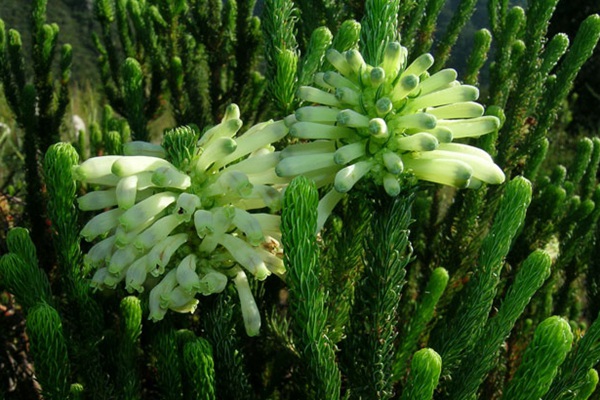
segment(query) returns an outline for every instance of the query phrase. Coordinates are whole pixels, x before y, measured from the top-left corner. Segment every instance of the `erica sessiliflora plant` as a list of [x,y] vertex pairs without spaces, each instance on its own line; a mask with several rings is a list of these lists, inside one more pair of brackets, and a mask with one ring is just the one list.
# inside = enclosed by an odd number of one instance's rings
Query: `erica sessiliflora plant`
[[485,151],[453,140],[481,136],[497,130],[501,124],[497,117],[484,114],[484,107],[476,102],[480,93],[476,87],[460,84],[455,69],[444,69],[430,76],[427,71],[435,63],[431,54],[423,54],[409,64],[407,50],[397,42],[391,42],[385,48],[382,64],[375,66],[367,64],[358,50],[351,50],[341,53],[333,49],[328,50],[326,57],[335,70],[316,73],[313,86],[301,86],[297,94],[306,104],[286,119],[291,136],[302,141],[285,149],[276,170],[281,177],[305,175],[314,179],[319,186],[333,184],[333,188],[320,200],[320,227],[339,200],[360,180],[366,177],[384,188],[389,196],[398,196],[404,178],[412,176],[418,179],[463,188],[477,188],[483,183],[498,184],[504,181],[504,174]]
[[249,335],[256,335],[260,327],[260,316],[249,287],[247,272],[261,281],[272,273],[284,274],[280,248],[279,216],[270,212],[280,209],[281,195],[278,186],[287,181],[276,175],[274,169],[280,157],[270,144],[287,135],[287,128],[282,121],[262,123],[235,137],[242,124],[237,106],[232,104],[221,122],[200,136],[198,130],[188,127],[177,128],[166,133],[162,146],[141,142],[130,142],[124,146],[125,155],[95,157],[74,168],[74,176],[91,187],[98,187],[78,199],[79,209],[87,211],[101,211],[82,228],[81,235],[88,241],[97,241],[85,256],[85,265],[94,271],[92,285],[98,288],[114,288],[122,282],[129,292],[148,293],[149,319],[161,320],[169,309],[178,312],[193,312],[198,304],[197,296],[221,292],[231,278],[239,294],[246,330]]

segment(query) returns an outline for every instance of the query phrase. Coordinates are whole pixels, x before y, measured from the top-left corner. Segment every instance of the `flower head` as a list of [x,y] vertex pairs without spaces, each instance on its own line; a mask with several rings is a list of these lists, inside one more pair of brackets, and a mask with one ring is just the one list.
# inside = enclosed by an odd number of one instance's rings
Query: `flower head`
[[463,188],[477,188],[483,183],[498,184],[504,182],[504,174],[485,151],[465,144],[453,143],[451,140],[485,135],[498,129],[501,122],[494,116],[484,116],[484,108],[476,102],[479,94],[478,88],[458,83],[456,70],[445,69],[429,76],[427,71],[433,64],[433,57],[427,53],[407,64],[407,49],[395,41],[387,45],[380,66],[368,66],[357,49],[341,53],[330,48],[325,57],[336,70],[317,73],[314,78],[315,87],[305,86],[299,88],[298,95],[307,105],[296,110],[295,114],[286,118],[291,136],[301,139],[301,143],[290,146],[282,154],[282,159],[275,170],[279,176],[289,177],[301,174],[314,179],[319,186],[333,184],[332,192],[320,201],[320,227],[338,201],[360,180],[367,177],[383,187],[391,197],[399,194],[403,177],[411,175],[418,179]]
[[[188,127],[177,128],[166,133],[162,146],[139,142],[133,142],[124,146],[126,155],[91,158],[73,169],[75,179],[101,187],[78,198],[79,208],[89,211],[103,211],[88,222],[81,233],[88,242],[100,238],[85,257],[85,263],[96,271],[91,284],[97,288],[113,288],[123,281],[129,292],[149,292],[150,319],[161,320],[169,309],[178,312],[194,312],[198,302],[196,296],[221,292],[231,277],[239,290],[244,270],[260,281],[272,273],[282,275],[284,271],[280,248],[279,217],[260,210],[277,211],[282,200],[278,185],[288,181],[277,176],[274,169],[280,157],[270,144],[281,139],[288,131],[283,121],[262,123],[251,128],[242,135],[235,136],[242,125],[237,106],[231,105],[221,123],[204,132],[200,139],[197,131]],[[249,291],[245,289],[239,299],[250,304],[242,304],[249,334],[257,334],[260,321],[257,309],[250,320],[247,310],[257,308]]]

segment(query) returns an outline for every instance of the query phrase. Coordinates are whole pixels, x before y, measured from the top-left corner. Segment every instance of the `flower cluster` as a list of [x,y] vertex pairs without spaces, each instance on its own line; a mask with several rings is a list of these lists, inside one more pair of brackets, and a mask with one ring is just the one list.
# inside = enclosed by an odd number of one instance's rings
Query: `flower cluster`
[[197,130],[188,127],[178,128],[166,133],[162,146],[141,142],[131,142],[124,146],[125,155],[94,157],[74,168],[73,175],[77,179],[102,189],[89,192],[78,199],[79,209],[87,211],[104,210],[85,225],[80,234],[88,241],[99,240],[85,256],[85,265],[95,269],[91,284],[97,288],[114,288],[122,281],[129,292],[142,292],[149,290],[149,318],[155,321],[162,319],[168,309],[180,312],[193,312],[198,304],[196,296],[221,292],[231,277],[239,294],[247,334],[256,336],[260,327],[260,317],[248,284],[247,271],[260,281],[272,273],[280,275],[284,273],[280,244],[279,217],[269,212],[253,212],[259,210],[277,211],[281,202],[280,184],[288,182],[276,175],[274,169],[280,157],[270,144],[283,138],[289,132],[284,123],[271,121],[254,126],[240,136],[235,135],[242,126],[237,105],[231,105],[221,123],[204,132],[200,139]]
[[463,188],[475,188],[484,183],[498,184],[504,182],[504,174],[485,151],[465,144],[452,143],[453,139],[476,137],[498,130],[500,122],[495,116],[484,116],[484,108],[476,102],[479,94],[478,88],[458,83],[456,70],[444,69],[430,76],[427,71],[435,62],[430,54],[423,54],[407,66],[407,50],[395,41],[387,45],[381,64],[377,66],[368,65],[356,49],[343,53],[330,49],[325,56],[337,71],[318,72],[313,79],[317,87],[305,86],[299,88],[298,96],[310,105],[302,107],[286,119],[291,135],[302,142],[286,148],[276,169],[278,175],[284,177],[303,175],[313,178],[320,187],[333,183],[333,188],[319,203],[320,227],[338,201],[363,177],[368,176],[391,196],[400,194],[402,173],[409,173],[418,179]]

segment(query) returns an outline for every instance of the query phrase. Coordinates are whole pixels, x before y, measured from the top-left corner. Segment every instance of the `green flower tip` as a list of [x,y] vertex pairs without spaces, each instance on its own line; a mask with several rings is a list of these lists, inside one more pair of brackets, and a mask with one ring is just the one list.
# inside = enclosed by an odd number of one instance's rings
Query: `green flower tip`
[[249,288],[245,271],[260,281],[273,273],[281,276],[285,273],[280,246],[279,217],[254,211],[274,207],[281,199],[280,186],[288,180],[277,177],[274,168],[281,157],[270,144],[282,138],[288,131],[283,123],[269,122],[252,127],[242,135],[236,136],[241,126],[238,106],[229,106],[221,123],[211,128],[198,140],[195,129],[185,127],[168,131],[162,146],[143,142],[131,142],[124,145],[125,156],[108,156],[92,158],[72,168],[72,175],[77,180],[100,186],[99,190],[91,191],[78,199],[79,209],[99,212],[82,228],[81,235],[88,241],[99,239],[84,257],[85,264],[95,271],[90,284],[96,289],[115,288],[123,282],[129,293],[149,291],[149,320],[160,321],[169,310],[177,312],[194,312],[198,303],[197,296],[222,292],[232,277],[238,291],[248,335],[257,335],[260,328],[260,316]]
[[[314,78],[315,86],[302,86],[297,93],[306,105],[297,109],[294,116],[286,119],[291,135],[300,139],[330,141],[340,151],[333,154],[333,160],[337,167],[325,163],[334,152],[324,146],[322,151],[305,152],[301,154],[282,153],[282,159],[276,171],[280,176],[290,177],[296,175],[321,176],[327,168],[329,174],[335,175],[335,189],[343,193],[349,191],[361,178],[368,177],[384,187],[391,196],[399,194],[400,174],[410,174],[422,180],[463,188],[477,188],[484,183],[497,184],[504,182],[504,174],[487,153],[469,145],[452,143],[452,139],[478,137],[496,131],[500,126],[499,118],[492,115],[484,116],[484,108],[476,102],[480,91],[475,87],[461,84],[454,69],[445,69],[430,75],[427,71],[435,61],[430,54],[421,55],[407,66],[407,50],[395,41],[386,45],[382,63],[375,66],[367,65],[359,51],[350,50],[343,53],[330,49],[326,54],[327,59],[336,70],[317,73]],[[330,179],[320,179],[321,186],[330,183]]]

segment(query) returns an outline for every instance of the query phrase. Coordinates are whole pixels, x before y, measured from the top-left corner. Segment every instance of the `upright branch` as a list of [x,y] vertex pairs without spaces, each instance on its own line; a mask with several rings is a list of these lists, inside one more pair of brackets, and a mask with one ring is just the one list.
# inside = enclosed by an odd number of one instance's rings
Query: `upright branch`
[[353,308],[350,313],[350,320],[346,340],[342,342],[343,350],[343,372],[348,376],[349,388],[356,397],[386,399],[393,397],[394,392],[392,381],[396,335],[396,320],[400,298],[405,281],[406,267],[411,257],[411,248],[409,240],[409,226],[412,222],[411,211],[413,196],[406,194],[394,199],[384,199],[378,206],[378,212],[373,216],[370,229],[365,239],[364,271],[357,281]]
[[527,208],[531,200],[531,184],[523,178],[515,178],[508,184],[492,228],[484,240],[480,251],[478,266],[465,289],[461,294],[460,303],[454,317],[439,325],[434,332],[431,344],[434,349],[440,353],[444,362],[444,374],[451,373],[458,365],[479,337],[487,319],[496,295],[504,260],[510,249],[511,243],[523,222]]
[[288,115],[296,106],[297,75],[299,54],[296,34],[297,10],[291,0],[267,0],[265,4],[265,8],[263,12],[263,31],[265,42],[265,57],[267,64],[267,91],[272,96],[276,109],[280,115]]
[[369,0],[365,2],[365,14],[361,22],[361,49],[365,62],[372,65],[377,65],[382,62],[386,44],[391,42],[398,41],[398,17],[400,2],[399,0],[388,1],[376,0]]
[[313,184],[303,177],[294,179],[287,189],[284,201],[282,219],[282,238],[285,252],[288,281],[290,289],[290,309],[292,318],[292,328],[303,369],[306,373],[307,399],[340,399],[341,376],[335,359],[334,344],[328,339],[326,297],[320,277],[318,259],[319,254],[316,239],[318,194]]

